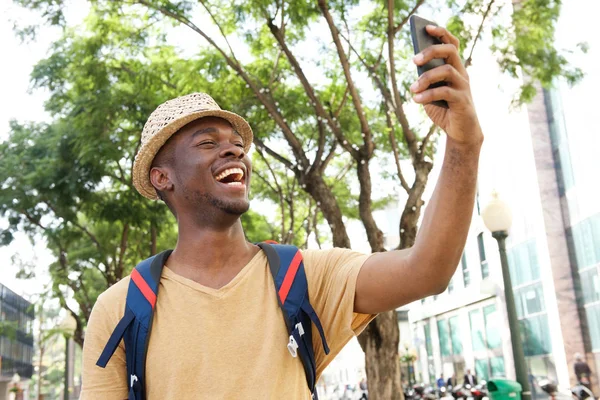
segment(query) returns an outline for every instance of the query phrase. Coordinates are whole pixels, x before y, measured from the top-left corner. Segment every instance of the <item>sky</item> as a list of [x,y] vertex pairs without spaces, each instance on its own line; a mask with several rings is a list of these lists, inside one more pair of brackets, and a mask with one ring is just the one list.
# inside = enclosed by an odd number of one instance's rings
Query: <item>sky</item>
[[[0,63],[0,87],[4,96],[0,96],[0,140],[4,140],[8,135],[8,124],[11,119],[22,121],[48,121],[49,117],[43,107],[44,100],[48,97],[48,93],[41,89],[30,90],[29,74],[37,61],[48,55],[49,44],[60,37],[60,31],[56,28],[42,27],[39,34],[34,42],[22,43],[15,37],[12,28],[14,22],[31,24],[41,20],[36,14],[22,9],[9,1],[2,1],[0,5],[0,53],[6,55],[10,55],[7,62]],[[522,113],[507,114],[507,95],[516,87],[514,82],[502,76],[491,82],[487,73],[489,68],[494,66],[493,60],[485,51],[485,46],[480,46],[475,54],[475,66],[470,70],[474,98],[484,130],[494,131],[502,123],[504,129],[523,126],[524,121]],[[18,293],[27,296],[39,292],[48,279],[44,272],[52,258],[40,239],[34,245],[23,235],[19,235],[10,247],[0,248],[0,258],[4,261],[0,269],[0,282],[4,284]],[[596,13],[580,13],[582,9],[599,8],[594,0],[573,0],[564,3],[562,16],[557,31],[557,43],[560,48],[567,48],[592,37],[597,37],[590,30],[594,23],[591,16]],[[25,262],[34,262],[39,266],[37,280],[24,281],[14,278],[17,271],[16,263],[10,261],[15,255]],[[583,107],[573,105],[579,102],[568,101],[566,105],[572,115],[573,129],[581,129],[581,125],[586,123],[585,113],[592,113],[592,101]],[[69,20],[75,21],[80,20],[85,16],[86,8],[80,0],[70,0],[76,7],[65,7],[70,11]],[[497,152],[493,151],[500,135],[491,135],[486,144],[488,159],[497,163]],[[591,57],[599,58],[597,41],[591,45],[589,54],[573,61],[588,65]],[[349,232],[355,232],[356,237],[361,237],[362,227],[350,224]],[[586,80],[587,84],[598,85],[597,74],[593,80]],[[571,98],[583,95],[575,90],[568,93]],[[186,34],[182,31],[176,29],[172,34],[176,36]],[[575,21],[579,27],[578,31],[571,29]],[[498,92],[498,96],[490,96],[490,90]],[[6,225],[6,221],[0,220],[0,228]],[[195,43],[188,43],[191,49],[195,47]]]

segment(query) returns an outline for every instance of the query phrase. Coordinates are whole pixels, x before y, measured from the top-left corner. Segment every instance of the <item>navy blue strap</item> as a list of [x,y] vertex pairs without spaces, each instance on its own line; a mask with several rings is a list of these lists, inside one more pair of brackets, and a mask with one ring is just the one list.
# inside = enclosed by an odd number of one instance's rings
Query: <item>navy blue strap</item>
[[127,328],[135,318],[135,314],[127,308],[125,314],[116,327],[110,337],[105,347],[96,364],[96,365],[100,367],[105,368],[110,359],[111,358],[123,337]]
[[281,266],[281,259],[278,253],[274,247],[270,244],[262,242],[257,245],[265,252],[269,266],[273,279],[277,301],[282,311],[283,318],[290,333],[294,328],[289,316],[282,304],[280,298],[277,294],[279,290],[277,283],[277,277],[279,273]]
[[319,332],[324,350],[325,354],[329,354],[330,350],[327,343],[322,325],[316,313],[311,304],[307,301],[303,302],[301,307],[306,313],[317,328]]

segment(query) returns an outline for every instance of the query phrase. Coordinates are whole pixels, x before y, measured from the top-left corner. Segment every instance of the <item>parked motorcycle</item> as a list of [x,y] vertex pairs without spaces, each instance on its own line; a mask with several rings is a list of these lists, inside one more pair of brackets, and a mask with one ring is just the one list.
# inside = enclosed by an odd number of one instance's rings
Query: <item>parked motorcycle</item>
[[471,389],[471,396],[472,396],[474,400],[489,400],[489,394],[487,390],[487,382],[483,380],[479,383],[479,384],[472,388]]
[[[551,400],[557,400],[557,397],[566,397],[565,395],[561,396],[556,383],[548,379],[543,379],[538,381],[540,388],[549,395]],[[580,383],[570,389],[571,396],[573,400],[584,400],[589,398],[594,400],[594,396],[590,389]]]
[[471,398],[471,386],[467,384],[468,385],[455,385],[455,386],[451,388],[451,393],[452,397],[456,400],[462,399],[467,400],[470,396]]

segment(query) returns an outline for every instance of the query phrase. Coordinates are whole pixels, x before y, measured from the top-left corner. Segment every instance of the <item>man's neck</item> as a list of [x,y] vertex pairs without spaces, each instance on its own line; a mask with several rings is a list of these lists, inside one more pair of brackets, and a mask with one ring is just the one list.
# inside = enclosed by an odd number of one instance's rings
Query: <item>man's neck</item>
[[176,273],[187,278],[209,287],[218,288],[223,286],[236,276],[239,272],[254,256],[259,251],[258,247],[246,241],[240,219],[228,227],[198,227],[179,221],[179,232],[177,245],[167,262],[168,267]]

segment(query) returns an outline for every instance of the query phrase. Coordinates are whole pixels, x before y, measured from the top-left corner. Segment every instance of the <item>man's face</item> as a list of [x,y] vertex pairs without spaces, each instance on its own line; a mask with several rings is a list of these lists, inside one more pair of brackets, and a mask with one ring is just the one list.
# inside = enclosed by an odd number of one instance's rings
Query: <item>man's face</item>
[[172,163],[173,180],[173,203],[177,209],[189,208],[191,212],[202,214],[209,213],[213,214],[219,210],[228,214],[241,215],[249,209],[248,191],[251,173],[251,162],[244,150],[243,140],[227,121],[217,117],[206,117],[192,122],[181,129],[174,138],[174,159]]

